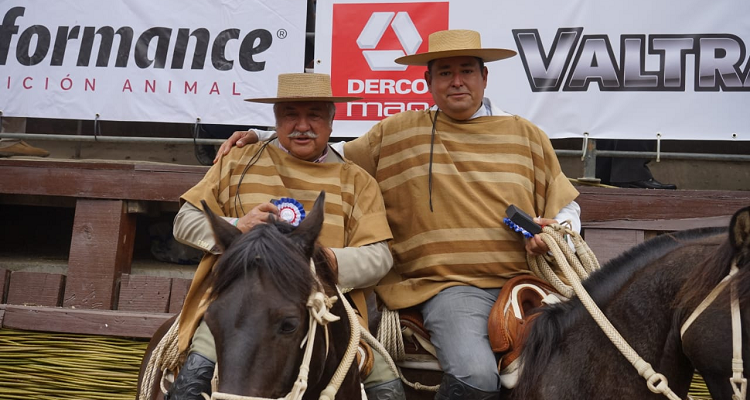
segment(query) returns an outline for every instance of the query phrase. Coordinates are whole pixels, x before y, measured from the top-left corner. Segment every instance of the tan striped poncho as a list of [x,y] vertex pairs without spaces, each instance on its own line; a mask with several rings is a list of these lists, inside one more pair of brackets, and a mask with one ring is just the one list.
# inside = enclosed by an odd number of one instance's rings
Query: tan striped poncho
[[[390,239],[391,233],[387,223],[382,200],[375,180],[359,167],[348,161],[341,163],[313,163],[298,159],[273,145],[266,146],[256,163],[248,169],[240,185],[240,201],[235,206],[235,195],[244,168],[263,144],[235,148],[210,169],[202,180],[182,196],[181,201],[186,201],[202,209],[200,201],[204,200],[215,213],[222,216],[240,217],[259,204],[283,197],[291,197],[301,202],[308,213],[321,190],[326,190],[325,215],[324,224],[318,240],[323,246],[336,248],[356,247]],[[217,255],[207,254],[202,260],[194,276],[180,316],[179,343],[180,352],[185,351],[208,305],[205,301],[210,289],[207,277],[218,259]],[[354,303],[359,303],[352,291]]]
[[500,288],[509,278],[528,271],[525,254],[523,237],[506,227],[502,221],[508,204],[514,204],[534,216],[554,218],[561,209],[575,199],[578,193],[562,172],[551,144],[545,133],[525,119],[515,116],[485,116],[466,121],[455,121],[441,112],[437,119],[434,147],[432,200],[434,212],[430,212],[429,203],[428,173],[433,110],[403,112],[382,121],[364,136],[345,145],[345,156],[374,175],[381,189],[386,206],[388,221],[393,233],[392,250],[394,257],[394,269],[376,286],[376,291],[390,309],[400,309],[422,303],[447,287],[458,285],[472,285],[483,288]]

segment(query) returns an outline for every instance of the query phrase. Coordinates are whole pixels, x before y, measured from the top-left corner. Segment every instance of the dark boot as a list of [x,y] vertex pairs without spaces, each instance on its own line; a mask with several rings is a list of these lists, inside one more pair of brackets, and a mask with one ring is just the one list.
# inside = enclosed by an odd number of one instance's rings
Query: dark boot
[[165,400],[204,400],[200,393],[211,394],[211,380],[213,376],[215,363],[203,356],[197,353],[190,353],[187,358],[174,383],[165,398]]
[[367,396],[368,400],[405,400],[405,394],[401,379],[396,379],[394,380],[378,384],[369,388],[365,388],[365,392]]
[[439,388],[435,396],[435,400],[495,400],[499,399],[500,391],[487,392],[473,387],[461,381],[454,376],[449,374],[444,374]]

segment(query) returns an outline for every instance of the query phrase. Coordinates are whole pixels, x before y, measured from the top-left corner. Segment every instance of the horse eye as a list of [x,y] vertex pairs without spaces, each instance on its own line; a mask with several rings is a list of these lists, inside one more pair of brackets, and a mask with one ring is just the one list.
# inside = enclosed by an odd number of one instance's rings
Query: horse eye
[[295,318],[286,318],[281,324],[279,328],[279,333],[284,334],[289,334],[293,333],[298,329],[299,325],[299,319]]

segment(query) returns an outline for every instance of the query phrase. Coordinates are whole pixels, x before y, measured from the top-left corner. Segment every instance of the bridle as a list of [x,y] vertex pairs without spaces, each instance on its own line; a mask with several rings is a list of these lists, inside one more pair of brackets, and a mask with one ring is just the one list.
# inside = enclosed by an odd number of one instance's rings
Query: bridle
[[738,272],[737,262],[735,258],[728,274],[707,296],[699,305],[688,318],[682,326],[680,332],[681,339],[690,326],[697,318],[718,296],[729,283],[730,285],[730,302],[732,333],[733,354],[732,361],[732,370],[733,374],[729,381],[733,391],[732,400],[745,400],[747,393],[747,379],[744,378],[743,373],[742,345],[741,326],[739,300],[737,295],[736,280],[730,283],[731,278]]
[[308,386],[308,376],[317,326],[322,326],[325,330],[327,356],[329,344],[328,323],[340,320],[340,318],[329,311],[338,299],[342,301],[350,323],[350,337],[345,354],[326,388],[321,392],[320,400],[333,400],[354,360],[360,339],[360,331],[357,317],[354,310],[337,286],[338,296],[326,296],[323,287],[315,272],[314,263],[311,259],[310,265],[314,275],[317,287],[308,298],[307,305],[309,313],[309,324],[308,333],[302,341],[300,347],[304,347],[304,353],[298,376],[290,392],[283,398],[275,399],[247,396],[218,392],[218,362],[215,368],[212,384],[212,393],[210,397],[204,393],[204,398],[211,400],[301,400]]

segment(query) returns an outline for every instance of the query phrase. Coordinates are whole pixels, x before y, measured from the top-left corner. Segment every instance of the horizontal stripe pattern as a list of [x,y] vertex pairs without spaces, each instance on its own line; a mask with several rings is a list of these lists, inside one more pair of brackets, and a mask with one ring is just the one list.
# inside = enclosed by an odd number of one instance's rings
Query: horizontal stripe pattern
[[[499,287],[509,277],[528,270],[523,237],[505,226],[502,221],[508,204],[514,204],[530,214],[551,217],[576,197],[577,192],[563,175],[551,144],[545,134],[530,122],[516,116],[482,117],[467,121],[455,121],[440,113],[435,125],[434,146],[431,146],[434,111],[401,112],[380,122],[361,140],[347,145],[346,154],[361,157],[372,153],[359,146],[380,149],[369,159],[353,161],[376,166],[375,176],[383,194],[389,222],[394,235],[392,246],[396,270],[400,276],[398,280],[385,283],[376,289],[389,308],[403,308],[424,302],[442,288],[457,284],[469,284],[481,287]],[[433,213],[429,211],[430,194],[429,183],[430,153],[432,147],[432,198]]]

